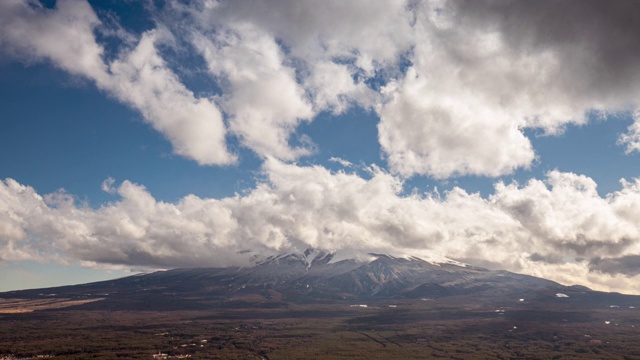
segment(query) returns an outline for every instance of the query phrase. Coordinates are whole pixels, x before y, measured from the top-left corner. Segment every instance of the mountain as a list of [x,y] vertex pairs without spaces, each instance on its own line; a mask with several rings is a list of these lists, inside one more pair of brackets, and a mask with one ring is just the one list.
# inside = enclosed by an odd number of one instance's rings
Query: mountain
[[367,254],[360,259],[351,258],[340,259],[334,254],[311,249],[301,253],[288,253],[261,259],[256,257],[252,266],[242,267],[175,269],[88,284],[45,289],[18,291],[0,294],[4,298],[32,298],[45,297],[86,300],[99,298],[103,301],[82,305],[88,308],[94,307],[130,308],[134,309],[197,308],[205,306],[245,306],[249,301],[258,306],[281,306],[284,301],[303,303],[344,301],[348,302],[385,301],[392,299],[437,299],[446,298],[455,301],[489,304],[503,304],[526,301],[530,304],[556,302],[594,306],[636,306],[640,297],[593,291],[583,286],[565,286],[552,281],[505,271],[489,270],[445,259],[434,261],[411,256],[399,257],[382,254]]
[[450,358],[461,359],[551,359],[564,358],[597,359],[640,359],[640,297],[595,291],[579,286],[566,286],[544,279],[509,272],[484,269],[446,259],[432,259],[384,254],[362,254],[354,258],[310,249],[304,252],[265,257],[247,253],[254,260],[249,267],[176,269],[81,285],[0,293],[0,359],[29,359],[54,357],[58,359],[159,359],[182,358],[207,359],[342,359],[346,358],[399,359]]

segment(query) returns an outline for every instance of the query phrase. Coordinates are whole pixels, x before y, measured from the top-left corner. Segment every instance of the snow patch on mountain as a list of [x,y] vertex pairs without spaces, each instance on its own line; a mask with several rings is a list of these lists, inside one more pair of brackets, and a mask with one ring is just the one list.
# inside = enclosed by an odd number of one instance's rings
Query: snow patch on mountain
[[305,265],[307,271],[314,267],[322,265],[335,264],[344,261],[352,261],[359,264],[367,264],[382,258],[387,258],[391,260],[399,260],[424,262],[435,266],[450,265],[466,268],[471,266],[468,264],[425,251],[410,254],[406,253],[384,252],[366,252],[344,251],[327,251],[315,248],[308,248],[303,251],[294,251],[271,254],[267,254],[257,253],[251,250],[244,250],[237,254],[247,258],[247,263],[253,266],[260,265],[272,262],[291,261],[296,262],[298,261]]

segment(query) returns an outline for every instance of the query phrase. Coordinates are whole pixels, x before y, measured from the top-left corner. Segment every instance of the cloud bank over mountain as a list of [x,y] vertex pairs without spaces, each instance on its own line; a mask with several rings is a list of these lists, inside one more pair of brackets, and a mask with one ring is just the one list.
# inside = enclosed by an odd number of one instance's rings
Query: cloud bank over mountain
[[[248,148],[260,159],[265,180],[238,196],[216,198],[188,196],[175,203],[160,202],[139,183],[105,181],[103,188],[119,197],[95,209],[79,203],[68,193],[39,194],[30,186],[7,178],[0,186],[0,244],[3,260],[42,259],[116,265],[157,267],[229,265],[246,262],[241,250],[269,253],[314,247],[334,251],[396,251],[410,253],[432,253],[546,277],[565,283],[583,283],[597,288],[639,292],[637,259],[640,254],[640,181],[622,180],[622,190],[599,196],[596,183],[586,175],[551,171],[544,180],[532,179],[524,184],[496,182],[494,193],[485,198],[458,187],[445,193],[405,194],[402,184],[414,176],[447,179],[463,176],[498,177],[535,166],[538,156],[529,136],[558,136],[569,125],[587,126],[596,117],[608,122],[614,114],[630,114],[633,121],[617,142],[630,156],[640,150],[640,24],[634,16],[640,12],[640,2],[615,0],[529,1],[289,1],[213,1],[144,3],[153,27],[136,32],[121,25],[118,18],[101,12],[83,0],[59,0],[50,8],[30,0],[0,1],[0,47],[3,57],[28,63],[44,62],[88,82],[108,96],[140,113],[147,124],[169,141],[175,154],[204,166],[242,166],[236,147]],[[357,107],[376,115],[379,145],[384,166],[336,173],[321,166],[301,166],[294,163],[316,152],[316,143],[300,129],[326,114],[339,115]],[[213,86],[207,91],[192,91],[176,62],[200,72]],[[337,163],[350,164],[335,156]]]
[[586,283],[600,289],[638,291],[639,264],[629,261],[640,255],[640,200],[640,181],[623,182],[623,189],[601,198],[596,191],[596,185],[590,178],[570,173],[550,172],[545,180],[532,180],[524,185],[497,183],[493,194],[486,199],[457,187],[445,194],[434,193],[402,195],[402,180],[378,168],[368,168],[366,176],[344,171],[332,172],[320,166],[304,167],[269,159],[262,168],[267,179],[248,193],[219,199],[188,196],[175,203],[159,202],[141,185],[125,181],[116,186],[113,182],[105,182],[104,189],[117,195],[114,201],[95,209],[77,203],[71,195],[64,192],[41,195],[31,188],[7,178],[0,187],[2,255],[5,260],[56,257],[69,261],[163,268],[197,266],[247,265],[249,254],[267,255],[290,251],[303,251],[308,247],[354,255],[373,252],[430,256],[436,254],[456,259],[533,274],[566,283]]

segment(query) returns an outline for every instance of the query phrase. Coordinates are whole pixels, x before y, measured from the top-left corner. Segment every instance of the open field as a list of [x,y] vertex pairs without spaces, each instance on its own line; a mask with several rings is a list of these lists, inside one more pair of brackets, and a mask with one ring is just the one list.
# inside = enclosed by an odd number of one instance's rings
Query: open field
[[137,358],[142,359],[188,357],[195,359],[307,359],[311,358],[338,359],[350,358],[387,359],[391,358],[414,359],[434,358],[467,359],[640,359],[640,310],[627,308],[579,309],[568,306],[543,309],[520,304],[512,307],[466,306],[450,301],[427,301],[403,299],[392,303],[397,307],[389,307],[390,302],[377,302],[364,307],[355,307],[348,303],[332,304],[304,304],[282,303],[282,307],[264,306],[259,302],[189,311],[108,311],[96,309],[96,303],[66,308],[0,315],[0,355],[24,358],[40,355],[52,355],[57,359],[94,359]]
[[[309,272],[296,261],[276,265],[268,263],[255,268],[181,269],[82,285],[8,292],[0,295],[0,358],[21,359],[49,356],[58,359],[160,359],[168,358],[217,359],[472,359],[640,359],[640,297],[611,293],[595,292],[583,287],[567,287],[541,279],[503,272],[455,267],[440,267],[424,262],[383,258],[335,275],[341,263]],[[392,274],[399,274],[394,281],[387,280]],[[370,288],[384,291],[366,292]]]
[[79,300],[62,298],[52,298],[48,299],[0,299],[0,314],[25,313],[31,312],[39,310],[59,309],[67,307],[80,305],[93,302],[104,300],[103,298],[99,298],[83,299]]

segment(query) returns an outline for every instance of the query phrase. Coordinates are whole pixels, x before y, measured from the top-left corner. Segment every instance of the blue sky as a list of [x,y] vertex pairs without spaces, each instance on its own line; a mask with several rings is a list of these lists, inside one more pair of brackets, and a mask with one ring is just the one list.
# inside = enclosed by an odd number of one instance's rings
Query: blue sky
[[[448,257],[479,265],[537,275],[570,284],[637,293],[640,270],[640,185],[637,181],[640,143],[640,71],[633,61],[640,52],[634,41],[640,29],[623,24],[630,3],[567,2],[563,4],[515,2],[500,4],[447,1],[329,2],[323,5],[303,2],[237,3],[223,1],[165,2],[9,1],[0,6],[0,166],[0,290],[50,286],[119,277],[133,272],[184,266],[222,266],[248,263],[247,253],[258,256],[313,247],[356,256],[375,250],[433,258]],[[516,25],[503,16],[508,12],[521,21]]]

